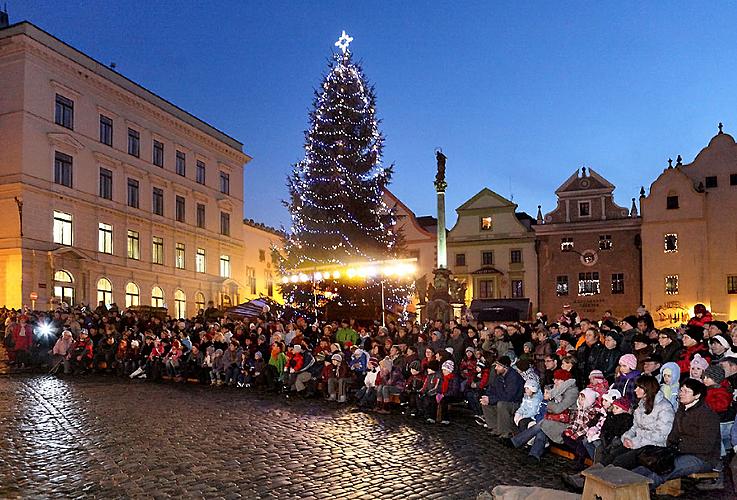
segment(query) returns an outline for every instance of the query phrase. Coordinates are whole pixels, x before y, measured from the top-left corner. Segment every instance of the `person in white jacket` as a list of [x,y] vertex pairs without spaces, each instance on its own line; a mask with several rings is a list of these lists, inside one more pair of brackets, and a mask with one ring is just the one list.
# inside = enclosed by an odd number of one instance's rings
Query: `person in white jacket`
[[672,428],[675,412],[671,404],[660,391],[660,385],[655,377],[648,375],[642,375],[636,381],[635,394],[637,398],[638,404],[634,414],[634,421],[632,427],[622,435],[621,445],[613,447],[610,453],[601,460],[604,465],[611,464],[631,470],[639,465],[638,458],[641,448],[650,445],[662,447],[666,446],[668,436]]

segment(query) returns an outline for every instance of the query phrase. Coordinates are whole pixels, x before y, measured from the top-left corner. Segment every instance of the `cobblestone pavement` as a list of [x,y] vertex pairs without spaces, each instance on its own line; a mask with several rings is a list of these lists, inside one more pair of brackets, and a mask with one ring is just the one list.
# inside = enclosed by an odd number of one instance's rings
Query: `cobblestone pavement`
[[[136,382],[99,377],[57,379],[49,376],[17,376],[0,376],[0,498],[37,497],[85,497],[108,498],[156,497],[259,498],[471,498],[497,484],[535,485],[562,489],[558,474],[569,469],[567,460],[548,456],[540,466],[527,465],[523,452],[507,450],[463,414],[449,427],[419,423],[404,416],[360,413],[319,401],[260,395],[242,390]],[[723,498],[718,494],[709,494],[709,498]]]

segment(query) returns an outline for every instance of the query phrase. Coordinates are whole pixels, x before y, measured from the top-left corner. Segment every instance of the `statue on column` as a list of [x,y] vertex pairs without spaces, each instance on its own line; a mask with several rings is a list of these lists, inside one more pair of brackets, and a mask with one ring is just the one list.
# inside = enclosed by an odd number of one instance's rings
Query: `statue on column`
[[447,158],[439,148],[436,152],[437,170],[436,176],[434,184],[438,191],[444,191],[447,187],[447,183],[445,179],[446,163]]

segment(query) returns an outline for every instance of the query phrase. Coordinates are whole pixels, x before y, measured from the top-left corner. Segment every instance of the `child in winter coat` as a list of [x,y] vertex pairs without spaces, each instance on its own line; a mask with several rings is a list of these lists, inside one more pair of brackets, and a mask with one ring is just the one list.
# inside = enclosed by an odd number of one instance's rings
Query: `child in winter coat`
[[327,380],[328,400],[342,403],[346,402],[347,396],[347,387],[352,380],[348,366],[344,361],[341,353],[335,353],[330,358],[330,363],[331,369]]
[[425,382],[425,377],[421,369],[421,364],[419,360],[417,360],[410,363],[409,368],[410,375],[405,382],[404,394],[408,403],[407,413],[412,417],[415,417],[419,411],[418,400],[420,392]]
[[720,422],[730,422],[734,420],[734,414],[730,413],[730,406],[732,402],[732,394],[731,387],[725,379],[725,372],[721,365],[714,365],[707,368],[704,373],[704,377],[703,381],[707,388],[705,403],[710,409],[720,417]]
[[616,389],[621,393],[623,397],[628,399],[631,405],[635,404],[636,398],[635,393],[636,381],[640,374],[640,372],[636,370],[637,364],[637,358],[632,354],[625,354],[620,358],[618,368],[619,374],[611,388]]
[[524,395],[521,404],[514,414],[513,421],[518,427],[520,431],[528,428],[531,423],[533,424],[542,419],[543,401],[543,395],[538,383],[533,380],[525,382],[524,389]]
[[604,376],[603,372],[600,370],[592,370],[589,375],[589,383],[587,388],[594,390],[600,396],[602,396],[608,392],[609,388],[609,384]]
[[476,375],[476,367],[477,361],[473,347],[467,347],[464,354],[464,357],[460,364],[461,386],[461,391],[463,394],[473,381]]
[[661,373],[663,377],[660,389],[664,396],[671,404],[676,411],[678,408],[678,393],[680,388],[679,384],[680,378],[680,367],[674,362],[669,362],[664,364],[661,370]]
[[596,425],[596,423],[601,416],[599,412],[599,394],[592,389],[586,388],[579,393],[576,408],[571,425],[562,432],[563,442],[573,450],[576,457],[575,464],[578,468],[583,469],[585,459],[589,457],[588,451],[585,445],[587,435],[590,428]]
[[428,400],[434,400],[438,393],[442,377],[440,370],[440,365],[438,361],[434,359],[427,363],[427,375],[419,394],[419,405],[422,410],[423,415],[426,419],[427,423],[435,423],[436,414],[434,413],[435,409],[435,405]]
[[364,382],[362,387],[356,392],[357,405],[359,408],[364,409],[373,408],[376,400],[376,391],[377,379],[379,375],[379,362],[378,358],[372,356],[369,360],[368,365],[368,370],[365,375],[363,380]]
[[[425,415],[431,415],[435,412],[440,423],[444,425],[449,425],[450,423],[447,417],[449,404],[458,400],[460,396],[460,384],[454,372],[455,368],[453,360],[447,360],[443,362],[441,369],[441,375],[436,396],[433,398],[425,398]],[[434,423],[435,421],[432,416],[427,419],[427,423]]]
[[211,361],[211,369],[210,373],[211,381],[211,385],[215,385],[220,386],[223,384],[224,374],[224,369],[222,361],[223,353],[223,349],[215,349],[210,359]]
[[703,357],[699,354],[696,354],[692,360],[691,359],[689,374],[690,378],[702,381],[705,370],[709,367],[709,362]]
[[465,393],[465,398],[471,410],[475,416],[482,416],[483,414],[480,399],[481,395],[485,392],[489,382],[490,372],[490,368],[487,367],[487,361],[482,357],[476,361],[476,372],[474,378],[467,386]]

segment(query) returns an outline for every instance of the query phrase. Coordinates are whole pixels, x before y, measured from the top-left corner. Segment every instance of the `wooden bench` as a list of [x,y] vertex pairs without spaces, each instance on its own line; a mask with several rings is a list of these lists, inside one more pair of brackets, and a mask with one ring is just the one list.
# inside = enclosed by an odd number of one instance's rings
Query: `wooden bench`
[[[656,489],[656,494],[661,495],[667,495],[677,497],[683,493],[681,479],[683,478],[677,478],[665,482]],[[685,477],[696,480],[714,480],[719,478],[719,472],[705,472],[703,473],[696,473]]]

